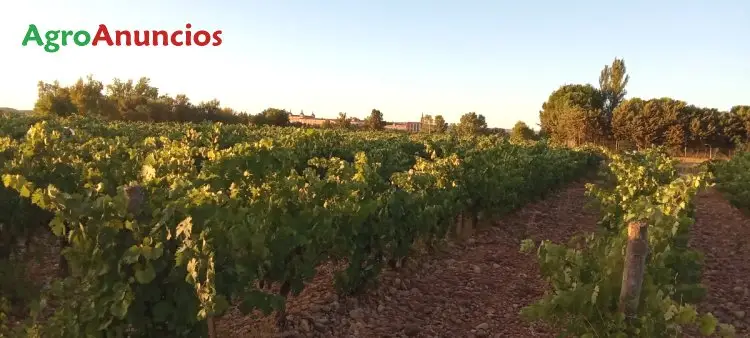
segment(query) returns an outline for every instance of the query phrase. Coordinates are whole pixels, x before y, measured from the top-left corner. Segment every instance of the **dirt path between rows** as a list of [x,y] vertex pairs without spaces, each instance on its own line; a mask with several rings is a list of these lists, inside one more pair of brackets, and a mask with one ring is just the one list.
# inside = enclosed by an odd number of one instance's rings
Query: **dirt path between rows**
[[[471,239],[463,243],[451,243],[443,250],[411,260],[399,271],[385,271],[378,286],[357,297],[339,298],[333,290],[333,271],[342,267],[331,264],[321,267],[320,272],[300,295],[289,298],[287,316],[290,326],[283,332],[278,332],[271,316],[258,320],[234,310],[217,321],[218,337],[534,337],[555,337],[554,333],[542,325],[527,322],[519,318],[518,311],[543,296],[547,287],[538,274],[538,267],[534,257],[519,253],[520,240],[529,236],[537,241],[545,239],[561,242],[581,231],[594,229],[598,214],[584,207],[586,201],[584,183],[578,182],[495,222],[495,226],[479,230]],[[708,293],[698,309],[713,312],[722,322],[734,324],[739,337],[750,337],[750,217],[730,205],[714,188],[700,193],[696,200],[696,223],[693,227],[690,245],[705,254],[703,282]],[[30,271],[44,270],[49,278],[54,275],[57,254],[46,264],[31,264]]]
[[708,290],[706,297],[699,306],[699,310],[712,312],[721,322],[733,324],[739,337],[750,337],[750,218],[734,207],[715,189],[711,188],[706,191],[699,193],[696,200],[696,222],[692,228],[690,245],[705,254],[703,281]]
[[584,229],[594,229],[599,214],[585,209],[584,182],[577,182],[549,196],[544,200],[527,205],[516,213],[505,217],[494,226],[479,230],[472,238],[462,244],[451,244],[446,250],[418,258],[399,271],[385,271],[378,286],[356,298],[339,299],[332,287],[332,266],[325,267],[310,285],[299,296],[288,299],[287,317],[291,325],[285,332],[277,332],[271,318],[253,320],[234,311],[226,315],[217,325],[221,337],[399,337],[407,336],[424,337],[554,337],[553,333],[545,327],[522,320],[518,314],[521,308],[532,303],[544,294],[547,285],[540,277],[535,257],[519,253],[520,241],[528,236],[536,240],[549,239],[560,243]]

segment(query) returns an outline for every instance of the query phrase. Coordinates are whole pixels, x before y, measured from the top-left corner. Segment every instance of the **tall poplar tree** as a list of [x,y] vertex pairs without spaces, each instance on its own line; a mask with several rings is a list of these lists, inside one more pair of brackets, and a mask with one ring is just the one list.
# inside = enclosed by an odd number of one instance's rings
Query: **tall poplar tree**
[[611,65],[605,65],[604,69],[602,69],[599,80],[600,91],[601,91],[604,97],[604,104],[603,113],[606,127],[611,125],[612,112],[623,100],[627,93],[625,88],[629,81],[629,75],[627,75],[626,65],[623,59],[615,58]]

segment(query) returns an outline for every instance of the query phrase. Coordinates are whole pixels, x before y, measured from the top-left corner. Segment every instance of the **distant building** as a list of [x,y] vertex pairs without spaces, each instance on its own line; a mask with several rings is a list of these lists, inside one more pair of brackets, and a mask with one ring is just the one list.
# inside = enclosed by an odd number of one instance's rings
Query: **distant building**
[[291,113],[289,117],[290,123],[301,123],[307,125],[317,126],[321,126],[326,121],[331,121],[332,124],[336,121],[334,120],[322,118],[316,118],[314,114],[310,115],[305,115],[302,113],[298,115],[292,114]]
[[398,130],[410,132],[419,132],[421,129],[421,123],[419,122],[396,122],[385,126],[385,129]]
[[[304,125],[316,126],[320,126],[329,121],[329,123],[336,125],[338,119],[320,118],[316,118],[315,114],[307,115],[301,113],[299,114],[290,114],[289,117],[290,123],[300,123]],[[419,132],[421,129],[421,123],[417,122],[396,122],[385,125],[384,129],[398,130],[410,132]],[[349,117],[351,125],[359,127],[364,126],[365,121],[356,117]]]

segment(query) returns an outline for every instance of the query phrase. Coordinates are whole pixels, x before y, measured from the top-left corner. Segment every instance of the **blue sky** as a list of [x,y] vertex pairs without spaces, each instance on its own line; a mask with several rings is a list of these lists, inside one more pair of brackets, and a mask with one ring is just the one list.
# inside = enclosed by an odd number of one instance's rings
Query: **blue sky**
[[[59,80],[66,85],[89,73],[108,84],[114,77],[125,79],[148,76],[163,93],[185,93],[195,102],[217,98],[226,106],[254,114],[269,106],[333,117],[340,111],[363,118],[373,108],[380,109],[388,120],[418,120],[421,113],[443,114],[449,122],[457,121],[461,114],[473,111],[485,115],[490,126],[510,127],[518,120],[537,125],[539,108],[553,90],[566,83],[597,83],[600,70],[615,57],[624,58],[631,77],[627,95],[646,98],[667,96],[725,110],[736,104],[750,104],[750,4],[747,0],[663,1],[433,1],[420,0],[342,1],[219,1],[77,1],[27,0],[2,3],[0,26],[0,105],[24,109],[34,107],[37,82]],[[20,46],[29,24],[36,24],[41,31],[56,29],[95,31],[101,22],[111,29],[182,29],[188,21],[196,29],[223,30],[224,43],[218,47],[63,47],[59,53],[45,53],[40,46]]]

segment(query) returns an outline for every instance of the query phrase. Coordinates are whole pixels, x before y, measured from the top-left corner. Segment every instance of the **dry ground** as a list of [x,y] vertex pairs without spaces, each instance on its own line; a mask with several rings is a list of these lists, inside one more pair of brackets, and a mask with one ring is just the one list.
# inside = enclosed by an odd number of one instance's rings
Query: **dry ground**
[[[291,325],[284,331],[278,333],[270,318],[255,320],[235,312],[229,314],[218,323],[221,337],[407,337],[553,337],[554,333],[549,328],[523,321],[518,314],[520,308],[530,304],[543,295],[546,285],[540,278],[535,258],[519,253],[519,241],[528,235],[536,240],[547,239],[560,242],[579,232],[592,229],[598,218],[597,214],[585,208],[584,185],[580,181],[542,201],[528,205],[515,214],[506,217],[495,226],[479,230],[473,238],[463,243],[450,244],[443,252],[419,257],[400,271],[386,271],[379,286],[359,297],[340,299],[332,289],[333,265],[322,267],[320,274],[301,295],[289,299],[287,317]],[[712,311],[721,321],[735,325],[739,337],[750,337],[750,291],[750,220],[732,206],[715,190],[710,189],[698,195],[696,220],[691,245],[706,254],[703,283],[708,287],[707,298],[699,305],[700,311]]]
[[332,287],[332,266],[323,267],[319,276],[297,297],[289,298],[287,317],[292,323],[286,332],[276,332],[271,318],[256,321],[233,312],[222,319],[218,326],[222,337],[262,337],[283,336],[306,337],[399,337],[406,336],[429,337],[554,337],[549,330],[539,325],[526,322],[519,318],[519,310],[542,296],[546,287],[540,277],[535,257],[519,253],[520,240],[529,236],[536,240],[549,239],[560,243],[584,228],[592,229],[598,218],[597,213],[584,209],[584,184],[580,181],[541,201],[528,205],[515,214],[505,217],[493,227],[481,229],[469,240],[459,244],[455,243],[442,252],[417,258],[400,271],[386,271],[378,287],[356,298],[341,299],[336,296]]
[[719,192],[712,188],[699,194],[696,201],[696,222],[692,229],[690,245],[705,254],[703,283],[708,289],[707,296],[699,306],[700,310],[709,311],[715,314],[720,321],[733,324],[741,337],[750,337],[750,218],[732,206],[723,198]]
[[[301,294],[288,300],[287,318],[290,325],[282,333],[277,330],[271,317],[256,319],[232,311],[216,322],[220,337],[446,337],[554,337],[553,332],[544,326],[523,321],[517,312],[543,295],[547,285],[540,278],[535,258],[519,253],[519,241],[528,236],[536,240],[549,239],[560,242],[581,231],[594,228],[598,214],[585,208],[584,183],[579,181],[539,202],[528,205],[491,226],[481,229],[470,239],[462,243],[451,243],[438,252],[413,258],[399,271],[385,271],[377,286],[357,297],[340,299],[333,290],[332,274],[339,267],[332,264],[321,266],[319,274]],[[691,245],[705,253],[704,283],[708,288],[707,298],[700,304],[700,310],[713,312],[721,320],[735,325],[740,337],[750,336],[750,219],[732,206],[714,189],[699,193]],[[55,275],[57,251],[46,247],[50,257],[36,259],[29,266],[32,280],[47,280]]]

